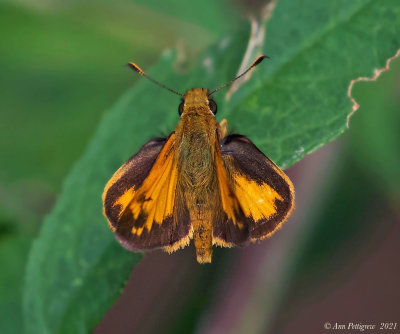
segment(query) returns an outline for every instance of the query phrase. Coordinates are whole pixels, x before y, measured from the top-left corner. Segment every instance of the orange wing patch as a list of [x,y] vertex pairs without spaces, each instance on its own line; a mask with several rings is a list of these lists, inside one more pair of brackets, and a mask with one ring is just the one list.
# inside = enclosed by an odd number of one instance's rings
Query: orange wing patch
[[138,219],[140,214],[144,214],[146,217],[145,223],[141,226],[133,226],[131,232],[140,236],[145,228],[149,232],[152,228],[153,222],[160,225],[166,217],[171,216],[173,212],[175,191],[177,180],[177,167],[174,161],[174,156],[172,148],[174,138],[170,138],[161,151],[155,163],[148,176],[139,189],[135,190],[134,188],[129,189],[117,199],[114,206],[121,206],[120,218],[127,209],[131,212],[134,220]]
[[277,209],[275,203],[276,200],[282,201],[283,199],[279,194],[266,183],[260,184],[240,174],[234,175],[235,193],[245,216],[251,218],[256,222],[263,219],[267,219],[276,213]]

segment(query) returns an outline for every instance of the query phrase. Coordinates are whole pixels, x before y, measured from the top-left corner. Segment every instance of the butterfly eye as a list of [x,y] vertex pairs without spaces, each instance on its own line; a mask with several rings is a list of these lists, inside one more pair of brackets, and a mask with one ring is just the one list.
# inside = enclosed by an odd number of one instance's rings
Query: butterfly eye
[[181,104],[180,102],[178,109],[179,115],[182,115],[184,108],[184,102],[182,102]]
[[209,107],[213,114],[215,115],[217,112],[217,105],[214,101],[210,99],[209,102]]

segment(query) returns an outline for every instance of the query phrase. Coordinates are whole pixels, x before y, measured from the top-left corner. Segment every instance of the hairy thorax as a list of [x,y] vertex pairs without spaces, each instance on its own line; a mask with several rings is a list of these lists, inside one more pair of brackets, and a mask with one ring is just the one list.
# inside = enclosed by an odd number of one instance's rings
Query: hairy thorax
[[212,203],[211,198],[216,195],[214,193],[216,188],[217,182],[215,170],[216,170],[215,158],[215,148],[217,137],[218,125],[213,115],[207,110],[197,109],[182,115],[180,122],[176,130],[176,142],[181,142],[177,152],[180,179],[179,181],[186,192],[185,196],[189,207],[194,207],[203,208],[207,207]]
[[217,138],[217,124],[213,115],[199,112],[194,112],[183,115],[176,132],[177,141],[181,140],[179,149],[177,151],[181,172],[186,173],[192,186],[196,187],[201,186],[205,186],[207,182],[207,177],[215,166],[215,145]]

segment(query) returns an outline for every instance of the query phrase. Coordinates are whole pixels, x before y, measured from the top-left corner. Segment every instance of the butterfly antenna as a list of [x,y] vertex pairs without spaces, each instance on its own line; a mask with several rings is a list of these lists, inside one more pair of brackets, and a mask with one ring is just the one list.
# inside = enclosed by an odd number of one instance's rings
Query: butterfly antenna
[[266,58],[268,58],[269,60],[270,57],[266,55],[261,55],[255,60],[249,68],[248,68],[242,73],[233,79],[221,86],[215,89],[209,93],[209,96],[219,91],[232,83],[246,74],[255,67],[259,64]]
[[138,66],[134,63],[130,62],[132,63],[128,63],[129,68],[130,67],[137,72],[137,73],[151,81],[157,85],[169,91],[182,97],[184,95],[172,89],[161,83],[149,76]]

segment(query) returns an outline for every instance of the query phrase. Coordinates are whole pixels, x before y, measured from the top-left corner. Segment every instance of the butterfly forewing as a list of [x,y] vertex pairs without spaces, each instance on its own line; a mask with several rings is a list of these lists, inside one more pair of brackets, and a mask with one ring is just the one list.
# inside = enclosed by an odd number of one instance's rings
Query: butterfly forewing
[[172,251],[189,243],[190,226],[189,215],[180,194],[176,189],[178,177],[174,146],[174,133],[166,140],[152,140],[145,145],[115,173],[106,186],[103,195],[104,213],[108,220],[110,227],[115,233],[117,238],[125,248],[136,251],[162,247],[168,251]]

